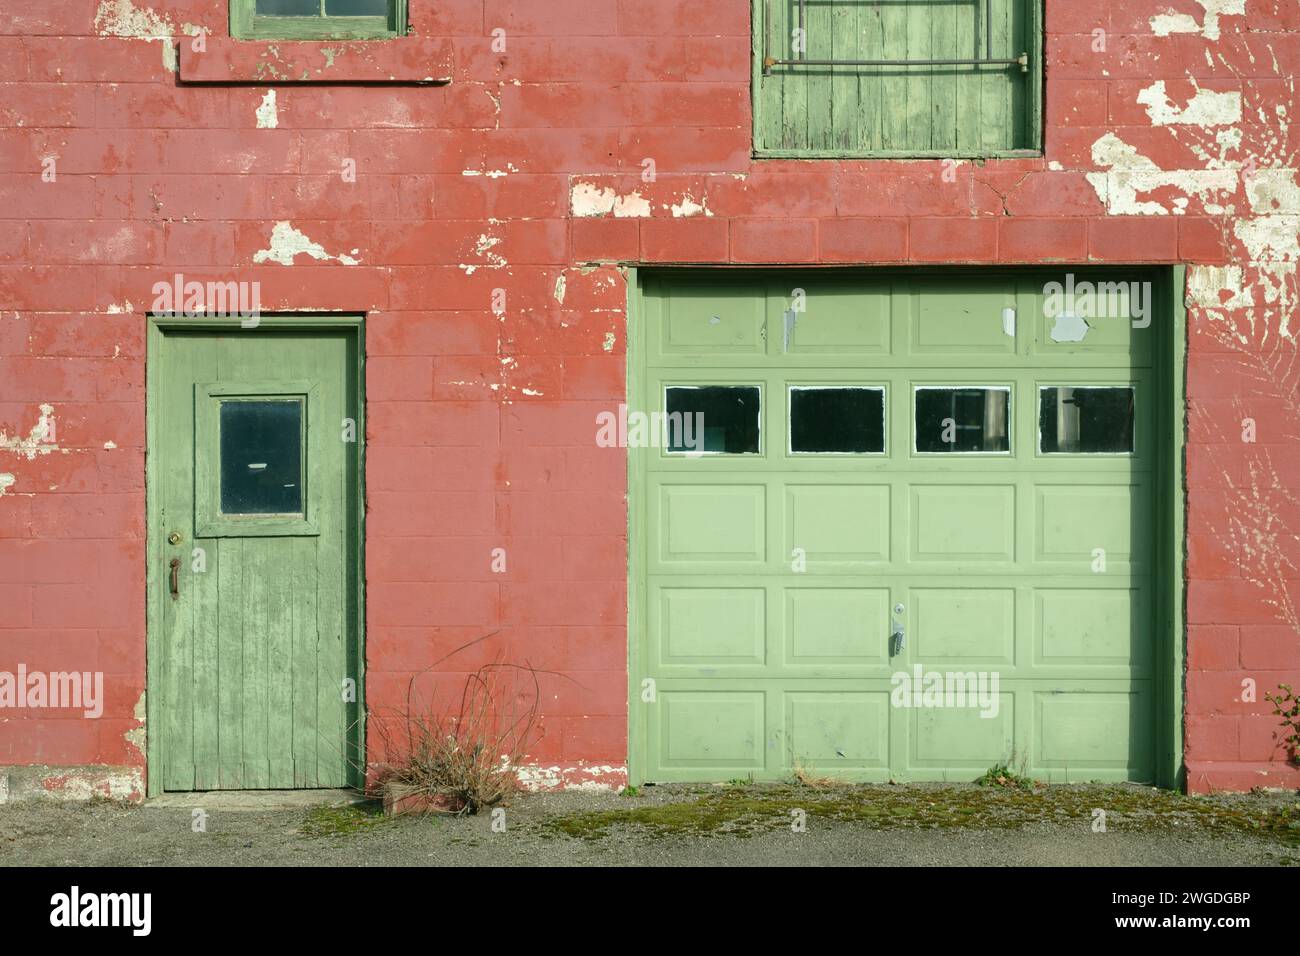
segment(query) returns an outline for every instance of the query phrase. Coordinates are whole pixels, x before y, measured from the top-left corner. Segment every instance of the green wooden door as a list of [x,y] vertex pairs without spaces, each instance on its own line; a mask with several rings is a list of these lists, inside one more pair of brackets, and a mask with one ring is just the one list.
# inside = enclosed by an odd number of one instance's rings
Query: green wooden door
[[1153,780],[1155,628],[1153,564],[1156,388],[1152,366],[1154,328],[1132,320],[1131,288],[1099,284],[1126,277],[1091,275],[1102,304],[1062,310],[1041,274],[792,274],[784,278],[660,276],[645,279],[633,409],[702,416],[702,429],[670,417],[660,447],[633,450],[632,538],[640,579],[633,582],[633,758],[638,778],[672,780],[781,777],[797,763],[852,780],[970,780],[1000,761],[1013,761],[1043,780]]
[[289,332],[263,328],[217,332],[173,331],[159,337],[151,380],[151,555],[157,560],[151,693],[161,697],[151,732],[161,736],[161,767],[151,766],[165,790],[340,787],[354,783],[358,764],[360,659],[356,559],[358,449],[355,430],[358,412],[355,336],[347,332]]

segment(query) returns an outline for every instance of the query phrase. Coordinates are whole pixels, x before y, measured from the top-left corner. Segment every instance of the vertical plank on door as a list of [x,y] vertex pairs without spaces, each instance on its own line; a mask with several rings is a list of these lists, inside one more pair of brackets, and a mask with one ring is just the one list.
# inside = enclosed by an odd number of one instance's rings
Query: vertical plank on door
[[[807,103],[808,147],[817,150],[832,149],[832,73],[835,68],[828,66],[805,66],[797,68],[806,79]],[[831,59],[833,45],[831,5],[823,3],[811,3],[806,6],[806,27],[807,59]]]
[[[940,150],[955,151],[957,144],[956,100],[959,71],[966,69],[956,66],[938,66],[933,68],[931,91],[931,147]],[[959,35],[957,31],[957,11],[968,4],[944,4],[934,7],[931,16],[932,56],[937,59],[953,59],[969,57],[969,53],[959,49]]]
[[[857,91],[856,141],[852,145],[854,149],[865,151],[881,149],[882,103],[882,83],[883,67],[860,67],[855,72]],[[884,40],[880,6],[876,4],[860,4],[856,10],[856,38],[859,59],[884,59]]]
[[[169,452],[160,457],[157,472],[163,505],[161,511],[163,533],[179,532],[185,542],[191,541],[193,526],[187,490],[192,487],[193,405],[193,381],[207,373],[212,356],[199,341],[178,342],[164,365],[163,396],[155,406],[160,422],[159,436]],[[162,776],[166,789],[187,790],[195,788],[194,707],[193,679],[194,669],[194,609],[192,601],[164,594],[164,632],[161,648],[164,696],[174,704],[166,709],[163,721],[164,753]],[[169,561],[189,550],[168,545],[162,548],[164,590],[168,589]],[[193,585],[187,561],[179,568],[178,583],[187,597]]]
[[291,597],[294,622],[291,671],[288,689],[291,695],[293,716],[291,736],[294,787],[317,787],[316,768],[317,725],[315,701],[315,678],[317,667],[315,616],[316,584],[316,539],[299,539],[294,541],[294,553],[292,562],[293,590]]
[[296,561],[303,556],[296,537],[264,538],[259,542],[265,554],[269,572],[267,646],[267,755],[269,786],[276,788],[290,788],[294,785],[293,756],[294,719],[292,704],[292,677],[295,618]]
[[[880,146],[881,150],[905,150],[911,146],[907,121],[907,106],[908,90],[907,67],[892,66],[883,68],[881,87],[882,135]],[[907,26],[908,4],[882,4],[879,8],[881,17],[884,59],[904,58],[907,54]]]
[[[829,67],[831,92],[830,125],[827,136],[829,147],[838,150],[856,150],[859,139],[857,97],[856,67]],[[831,36],[830,53],[834,59],[848,60],[859,59],[857,21],[859,4],[836,4],[829,10]]]
[[[1005,66],[981,67],[981,118],[983,126],[983,147],[993,148],[1004,139],[1010,122],[1010,93],[1012,70]],[[1012,4],[1017,0],[988,0],[985,6],[986,15],[990,17],[992,28],[992,46],[985,55],[998,58],[1004,58],[1016,55],[1021,51],[1011,51],[1012,44],[1009,29]]]
[[219,626],[220,604],[219,587],[210,586],[218,580],[219,569],[209,564],[208,541],[203,543],[204,555],[201,571],[195,571],[192,553],[195,546],[188,533],[180,549],[186,602],[192,609],[193,670],[192,679],[193,745],[195,769],[195,789],[208,790],[218,788],[220,779],[219,736],[220,732],[219,681],[220,672],[219,649]]
[[244,771],[247,787],[266,788],[269,784],[267,701],[268,685],[268,628],[270,617],[268,588],[272,569],[268,567],[260,541],[250,542],[244,547],[243,586],[245,597],[244,649],[243,704]]
[[243,765],[242,686],[244,667],[244,645],[243,641],[245,602],[242,584],[243,540],[238,538],[210,539],[211,552],[219,557],[216,570],[219,595],[218,657],[219,663],[219,735],[220,787],[228,789],[246,788]]
[[[907,96],[905,120],[910,148],[927,151],[933,147],[933,131],[931,127],[932,97],[932,83],[935,67],[904,67],[907,72]],[[906,58],[910,60],[921,60],[934,58],[932,49],[931,22],[934,12],[932,7],[909,3],[904,5],[906,10]]]
[[[955,138],[958,150],[969,153],[980,150],[982,134],[980,112],[981,68],[972,66],[958,68],[954,92],[955,116]],[[980,0],[980,2],[960,5],[956,12],[955,58],[978,58],[982,55],[983,43],[980,38],[983,27],[984,5],[989,0]]]
[[355,710],[344,702],[342,693],[343,679],[359,677],[351,669],[353,657],[350,653],[347,608],[344,591],[347,584],[345,511],[343,504],[349,492],[344,450],[350,453],[356,446],[342,442],[341,429],[346,407],[342,383],[322,392],[321,398],[323,409],[321,451],[309,475],[309,481],[321,488],[321,501],[338,502],[336,506],[323,509],[321,535],[317,543],[317,719],[319,727],[317,749],[317,777],[319,786],[345,786],[348,779],[346,761],[349,714]]

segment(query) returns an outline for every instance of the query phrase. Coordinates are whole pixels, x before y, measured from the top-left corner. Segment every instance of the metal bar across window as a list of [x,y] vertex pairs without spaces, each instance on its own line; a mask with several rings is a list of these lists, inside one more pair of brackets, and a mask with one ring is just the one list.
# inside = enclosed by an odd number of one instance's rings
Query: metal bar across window
[[[874,59],[864,60],[832,59],[811,59],[806,56],[806,41],[805,18],[807,0],[797,0],[800,41],[797,50],[797,57],[792,59],[771,57],[771,0],[765,0],[765,19],[763,33],[763,73],[769,76],[774,66],[955,66],[964,65],[987,66],[1019,66],[1022,72],[1028,72],[1029,56],[1027,52],[1013,58],[991,58],[992,43],[991,0],[984,0],[980,6],[981,16],[985,25],[985,44],[984,57],[940,59]],[[978,32],[974,43],[978,51]],[[977,3],[981,0],[971,0]]]

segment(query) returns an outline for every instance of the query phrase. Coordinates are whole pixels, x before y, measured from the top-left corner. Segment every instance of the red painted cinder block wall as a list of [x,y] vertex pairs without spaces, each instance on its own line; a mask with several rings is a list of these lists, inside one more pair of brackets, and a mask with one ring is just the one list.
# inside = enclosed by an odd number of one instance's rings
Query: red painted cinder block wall
[[[0,669],[99,669],[106,674],[107,706],[97,722],[50,710],[0,712],[0,765],[49,765],[48,789],[140,793],[145,679],[144,321],[153,283],[182,271],[187,279],[260,281],[264,310],[367,312],[367,688],[372,708],[399,704],[410,676],[458,645],[492,632],[459,666],[518,657],[561,675],[544,683],[544,736],[532,755],[543,780],[619,782],[626,766],[626,468],[620,453],[593,445],[593,417],[625,398],[626,281],[618,263],[804,264],[1186,262],[1189,268],[1186,758],[1192,790],[1300,784],[1277,744],[1265,691],[1300,678],[1300,407],[1295,336],[1300,219],[1294,79],[1300,60],[1300,7],[1290,0],[1048,0],[1044,157],[959,164],[946,180],[942,161],[754,161],[751,156],[749,0],[409,0],[414,54],[348,45],[318,84],[187,83],[246,73],[248,55],[230,51],[225,0],[0,0],[0,643]],[[264,255],[282,221],[320,247],[282,262]],[[426,64],[449,85],[358,86],[335,79],[421,73]],[[490,551],[507,548],[509,573],[491,574]],[[491,50],[493,29],[505,30],[506,52]],[[507,290],[502,312],[492,310],[493,289]]]

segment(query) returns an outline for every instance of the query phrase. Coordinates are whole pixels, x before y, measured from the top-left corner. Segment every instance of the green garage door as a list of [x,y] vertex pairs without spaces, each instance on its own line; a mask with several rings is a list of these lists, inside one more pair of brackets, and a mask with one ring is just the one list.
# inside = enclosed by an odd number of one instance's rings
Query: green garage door
[[659,781],[782,777],[796,764],[855,780],[968,780],[1006,759],[1044,780],[1153,780],[1155,743],[1154,424],[1153,325],[1128,318],[1151,306],[1150,292],[1113,276],[1072,277],[1073,300],[1058,294],[1043,274],[714,274],[645,277],[631,409],[668,415],[646,432],[631,420],[629,444],[650,435],[660,446],[633,450],[633,707],[633,775]]

